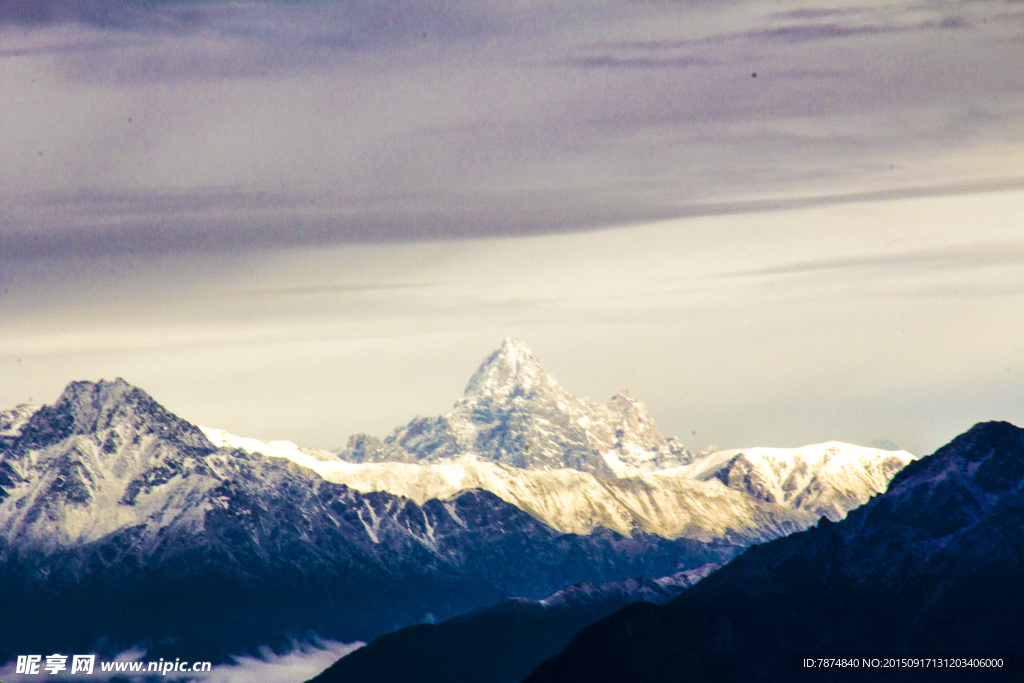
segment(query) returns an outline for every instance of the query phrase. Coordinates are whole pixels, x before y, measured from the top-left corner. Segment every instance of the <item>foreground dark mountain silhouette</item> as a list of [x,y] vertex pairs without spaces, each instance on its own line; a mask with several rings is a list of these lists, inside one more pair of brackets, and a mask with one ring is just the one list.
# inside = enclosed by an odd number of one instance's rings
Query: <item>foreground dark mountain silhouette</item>
[[[824,519],[813,529],[755,547],[665,606],[636,603],[580,632],[561,654],[542,664],[527,680],[531,683],[577,680],[620,681],[957,680],[1020,680],[1024,638],[1024,431],[1009,423],[979,424],[932,455],[910,464],[892,480],[888,490],[837,524]],[[999,671],[988,669],[857,671],[801,671],[796,664],[803,657],[852,655],[873,657],[901,653],[937,658],[969,655],[1003,657],[1005,666]]]
[[661,605],[715,569],[717,565],[706,566],[660,579],[629,580],[607,584],[580,584],[566,588],[541,601],[511,598],[489,607],[440,623],[411,626],[386,635],[344,657],[309,683],[387,683],[391,681],[416,681],[420,683],[517,683],[542,661],[559,651],[578,630],[628,604],[641,600]]

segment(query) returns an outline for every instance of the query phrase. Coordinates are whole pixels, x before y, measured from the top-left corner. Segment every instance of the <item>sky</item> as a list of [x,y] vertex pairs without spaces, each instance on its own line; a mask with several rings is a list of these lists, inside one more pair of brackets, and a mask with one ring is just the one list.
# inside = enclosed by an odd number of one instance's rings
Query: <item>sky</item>
[[0,407],[53,402],[70,380],[125,377],[187,420],[254,437],[336,449],[357,431],[383,436],[416,415],[437,415],[449,409],[478,365],[509,336],[520,338],[568,391],[604,401],[623,388],[647,404],[660,429],[691,447],[795,446],[833,439],[929,453],[981,419],[1024,420],[1024,2],[1005,0],[902,2],[595,1],[249,2],[0,0]]

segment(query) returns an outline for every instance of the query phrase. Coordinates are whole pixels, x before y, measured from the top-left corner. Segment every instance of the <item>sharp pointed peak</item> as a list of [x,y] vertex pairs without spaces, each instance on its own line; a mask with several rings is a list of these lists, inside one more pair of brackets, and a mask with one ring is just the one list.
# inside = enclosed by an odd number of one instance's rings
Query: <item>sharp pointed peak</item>
[[556,385],[554,381],[543,369],[530,349],[522,341],[508,336],[503,342],[499,349],[490,354],[470,380],[466,388],[466,394],[492,393],[506,393],[518,386],[544,384]]
[[530,348],[520,340],[512,337],[504,338],[500,347],[489,355],[481,367],[500,365],[515,368],[526,365],[535,365],[539,367],[539,363]]
[[211,449],[210,443],[198,428],[171,413],[142,389],[119,377],[114,380],[84,381],[71,382],[52,406],[43,406],[33,414],[22,433],[28,447],[36,448],[46,446],[77,434],[92,434],[119,425],[160,434],[164,438],[173,439],[187,445]]
[[510,357],[527,357],[534,358],[533,353],[526,344],[517,338],[513,337],[506,337],[499,348],[495,353]]

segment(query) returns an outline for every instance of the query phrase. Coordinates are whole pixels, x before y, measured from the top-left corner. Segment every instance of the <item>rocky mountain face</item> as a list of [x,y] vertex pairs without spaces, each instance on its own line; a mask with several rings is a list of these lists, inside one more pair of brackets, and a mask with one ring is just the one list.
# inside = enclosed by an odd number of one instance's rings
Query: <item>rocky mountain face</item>
[[731,489],[743,492],[757,499],[812,513],[815,517],[826,516],[833,521],[841,519],[851,510],[867,502],[872,496],[885,490],[893,476],[916,458],[905,451],[891,451],[853,446],[836,441],[793,449],[756,448],[715,452],[680,470],[700,481],[718,480]]
[[716,569],[718,565],[705,566],[658,579],[635,579],[603,584],[586,583],[570,586],[542,600],[510,598],[491,606],[441,623],[415,625],[386,635],[344,657],[314,679],[310,683],[388,683],[394,681],[416,681],[420,683],[518,683],[539,664],[562,649],[575,632],[626,605],[640,600],[654,604],[663,604]]
[[960,436],[934,454],[912,463],[895,476],[887,491],[835,524],[824,518],[815,528],[755,547],[663,607],[637,603],[580,632],[562,653],[545,663],[528,679],[533,682],[575,680],[715,681],[728,680],[777,681],[812,676],[815,681],[848,680],[851,671],[837,668],[809,673],[798,667],[803,658],[912,656],[1003,658],[1003,668],[893,669],[882,672],[857,671],[855,676],[896,681],[919,680],[996,681],[1019,680],[1024,653],[1024,533],[1024,430],[1007,423],[983,423]]
[[628,538],[604,529],[585,536],[560,533],[486,491],[475,490],[420,503],[385,492],[362,493],[330,481],[286,459],[214,446],[201,429],[169,413],[143,391],[121,380],[113,382],[75,382],[54,405],[7,416],[0,452],[0,581],[6,596],[0,607],[0,661],[36,649],[113,652],[142,644],[152,648],[149,655],[218,660],[254,647],[315,635],[344,641],[363,640],[428,617],[446,618],[512,595],[538,597],[578,581],[611,581],[633,576],[657,576],[733,556],[741,546],[667,539],[639,532]]
[[327,479],[364,491],[389,491],[421,502],[475,488],[487,490],[557,529],[570,533],[588,533],[599,527],[628,534],[638,530],[671,538],[684,537],[696,540],[729,539],[746,544],[768,540],[808,526],[822,514],[836,520],[884,489],[892,475],[915,457],[903,451],[891,452],[832,442],[800,449],[754,449],[689,453],[678,439],[662,437],[644,405],[623,391],[605,405],[570,394],[545,372],[533,355],[519,340],[507,339],[470,378],[464,395],[447,414],[434,418],[418,417],[383,440],[367,435],[355,435],[333,463],[321,454],[304,454],[295,445],[269,444],[264,447],[213,429],[206,433],[216,440],[290,458],[316,470]]
[[612,479],[570,469],[548,470],[524,470],[468,454],[452,459],[429,463],[386,462],[378,463],[352,463],[287,442],[262,442],[203,427],[203,432],[216,445],[288,459],[318,473],[322,478],[364,492],[384,491],[408,498],[419,504],[435,499],[447,499],[467,490],[486,490],[563,533],[588,534],[602,527],[628,536],[637,531],[669,538],[685,538],[700,542],[725,541],[746,545],[791,533],[813,524],[817,514],[770,502],[722,485],[717,479],[699,480],[684,467]]
[[355,435],[339,456],[353,462],[434,462],[469,454],[522,469],[539,470],[571,469],[610,477],[687,464],[693,457],[677,439],[662,437],[645,407],[626,392],[619,393],[606,405],[569,394],[543,369],[528,348],[516,339],[508,339],[489,357],[469,381],[464,395],[447,414],[434,418],[417,418],[382,441],[367,435]]
[[0,444],[6,445],[10,443],[19,436],[25,425],[34,413],[39,410],[39,406],[23,404],[11,409],[0,410]]
[[463,491],[478,489],[489,491],[556,529],[568,533],[586,534],[602,528],[628,535],[638,531],[668,538],[687,538],[701,542],[724,540],[748,545],[804,529],[818,519],[815,514],[757,498],[722,485],[718,480],[700,481],[684,473],[655,472],[625,477],[609,478],[569,469],[543,471],[525,470],[467,455],[454,460],[432,463],[310,463],[325,478],[361,491],[386,491],[421,502],[437,498],[444,499]]

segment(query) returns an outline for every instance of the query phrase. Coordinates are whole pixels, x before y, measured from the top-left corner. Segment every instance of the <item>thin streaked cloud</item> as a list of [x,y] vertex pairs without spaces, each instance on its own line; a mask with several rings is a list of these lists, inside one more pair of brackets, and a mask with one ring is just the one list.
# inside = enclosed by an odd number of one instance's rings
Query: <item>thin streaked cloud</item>
[[957,271],[973,269],[1019,265],[1024,267],[1024,241],[1010,240],[996,243],[961,245],[950,247],[909,251],[896,251],[880,254],[857,256],[846,256],[776,265],[770,267],[730,272],[717,276],[725,278],[740,278],[816,274],[853,269],[867,269],[896,268],[905,272],[910,269],[923,270],[947,270],[954,267]]

